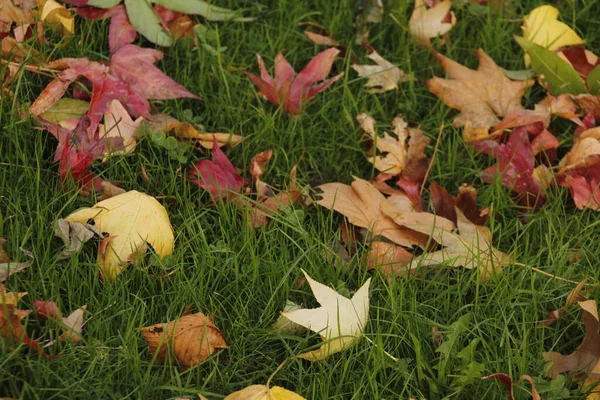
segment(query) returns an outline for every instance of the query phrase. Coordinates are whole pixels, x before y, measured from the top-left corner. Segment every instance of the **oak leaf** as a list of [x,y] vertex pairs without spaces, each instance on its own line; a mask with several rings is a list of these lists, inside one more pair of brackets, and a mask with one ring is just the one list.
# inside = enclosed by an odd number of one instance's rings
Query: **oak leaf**
[[341,351],[349,347],[362,336],[365,327],[368,319],[369,309],[369,292],[370,278],[358,290],[351,299],[342,296],[332,289],[312,279],[306,272],[302,270],[320,307],[313,309],[302,309],[281,314],[286,318],[295,323],[303,326],[319,334],[325,343],[317,350],[301,354],[298,357],[313,361],[322,360],[330,355]]
[[215,353],[217,349],[229,348],[225,338],[219,329],[214,325],[212,317],[207,317],[201,313],[194,313],[166,323],[161,323],[146,327],[140,329],[148,346],[150,352],[156,359],[157,363],[162,363],[166,360],[168,348],[172,350],[175,361],[181,365],[188,366],[193,366],[205,360],[211,355]]
[[516,110],[522,110],[521,99],[527,88],[533,85],[533,80],[517,81],[510,80],[503,71],[482,49],[477,49],[477,55],[479,62],[478,70],[472,70],[438,53],[436,56],[449,79],[435,77],[426,81],[426,87],[447,105],[462,112],[454,118],[453,126],[458,127],[466,126],[470,129],[488,132],[489,128],[500,122],[500,116],[505,116]]
[[[577,35],[577,33],[567,25],[562,22],[558,21],[559,10],[554,7],[549,5],[542,5],[531,11],[523,20],[523,35],[526,39],[552,51],[568,46],[582,44],[584,43],[583,39]],[[526,65],[529,65],[530,60],[528,56],[525,59]]]
[[358,73],[360,77],[366,77],[368,80],[365,86],[370,88],[369,93],[382,93],[390,90],[397,89],[400,83],[411,81],[412,77],[396,66],[383,58],[375,50],[367,57],[376,63],[378,65],[364,65],[352,64],[351,67]]
[[66,217],[65,221],[85,223],[89,220],[93,220],[98,231],[107,233],[112,237],[105,251],[98,251],[98,261],[104,279],[113,279],[124,270],[126,264],[132,261],[132,256],[146,250],[146,243],[152,246],[157,255],[161,258],[172,253],[174,246],[174,234],[165,208],[153,197],[133,190],[104,200],[89,208],[85,208],[75,212]]
[[409,247],[415,244],[424,247],[427,242],[427,236],[397,224],[383,212],[383,207],[388,207],[385,196],[369,182],[356,177],[351,186],[340,183],[329,183],[318,186],[322,193],[316,203],[322,206],[339,212],[345,216],[351,224],[367,229],[375,236],[382,236],[399,245]]
[[298,115],[310,100],[343,76],[343,72],[330,79],[325,79],[329,74],[336,56],[341,52],[337,49],[331,48],[316,55],[298,75],[281,52],[275,58],[275,74],[274,78],[270,76],[260,55],[257,58],[261,73],[260,77],[248,72],[245,73],[253,82],[258,89],[261,95],[274,104],[282,107],[285,112],[292,115]]
[[469,221],[460,210],[456,207],[458,233],[454,233],[443,226],[438,220],[443,220],[442,216],[437,218],[433,224],[405,224],[410,228],[421,233],[430,235],[431,239],[443,246],[442,250],[426,253],[413,259],[408,266],[408,269],[414,269],[423,266],[436,266],[442,264],[479,270],[481,280],[487,279],[495,274],[499,274],[504,266],[510,263],[510,257],[492,246],[491,241],[491,231],[486,227],[478,226]]
[[443,0],[439,2],[432,2],[424,0],[415,0],[414,9],[409,21],[409,29],[412,36],[420,43],[426,46],[430,46],[430,39],[446,34],[456,25],[456,19],[454,13],[450,11],[452,4],[451,0]]

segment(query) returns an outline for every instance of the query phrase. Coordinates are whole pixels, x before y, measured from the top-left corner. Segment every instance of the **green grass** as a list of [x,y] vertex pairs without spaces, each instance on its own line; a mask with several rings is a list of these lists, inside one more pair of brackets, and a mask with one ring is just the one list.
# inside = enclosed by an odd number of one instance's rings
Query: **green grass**
[[[573,285],[539,275],[524,267],[508,266],[500,277],[480,284],[474,271],[442,270],[426,279],[398,279],[388,284],[386,278],[368,271],[358,255],[344,268],[334,268],[328,243],[339,236],[340,216],[325,209],[295,206],[296,212],[277,217],[266,228],[250,231],[242,214],[231,204],[210,205],[207,194],[183,180],[183,173],[192,163],[181,165],[146,137],[141,140],[134,155],[114,157],[93,167],[103,178],[163,198],[176,234],[176,250],[167,264],[159,266],[145,262],[124,272],[113,284],[98,280],[95,243],[87,244],[80,255],[64,261],[55,260],[62,244],[52,234],[55,221],[80,207],[92,205],[96,200],[79,197],[73,187],[58,188],[57,166],[51,161],[57,141],[29,120],[22,121],[13,102],[3,98],[0,104],[0,237],[7,238],[6,251],[15,259],[22,259],[19,246],[33,251],[36,264],[6,281],[8,290],[28,292],[20,308],[32,308],[34,299],[54,300],[67,313],[87,303],[91,319],[84,329],[85,344],[61,346],[61,357],[49,361],[24,346],[0,348],[0,396],[28,399],[122,398],[163,399],[199,394],[214,400],[252,384],[262,384],[283,360],[292,358],[272,381],[309,399],[508,398],[504,388],[498,382],[470,378],[466,366],[479,367],[482,375],[503,372],[515,378],[526,373],[544,382],[543,351],[571,352],[580,342],[584,332],[576,306],[551,328],[540,329],[535,326],[550,311],[562,306]],[[442,122],[445,127],[429,180],[436,180],[453,194],[462,182],[472,183],[479,189],[479,205],[493,207],[492,229],[496,248],[512,253],[518,261],[570,280],[598,279],[600,221],[596,212],[576,210],[565,188],[552,188],[547,205],[524,223],[508,192],[498,184],[484,185],[477,174],[493,161],[475,153],[462,142],[460,131],[450,127],[455,112],[439,102],[423,85],[424,80],[443,73],[432,56],[412,42],[406,26],[412,7],[409,0],[387,1],[391,13],[402,23],[401,27],[388,17],[372,28],[370,42],[382,56],[417,78],[396,91],[370,96],[350,67],[352,56],[366,63],[364,50],[351,46],[345,59],[335,63],[334,74],[345,70],[346,76],[312,101],[301,118],[291,118],[258,97],[252,83],[239,70],[257,71],[255,53],[260,53],[271,67],[273,58],[281,49],[298,70],[321,49],[307,40],[296,23],[310,21],[327,26],[339,42],[353,43],[354,1],[217,1],[233,8],[248,7],[248,14],[260,16],[254,23],[215,23],[222,46],[228,46],[221,60],[182,41],[167,51],[159,67],[203,99],[156,103],[157,109],[183,119],[187,110],[210,131],[232,132],[248,137],[245,143],[226,152],[238,167],[244,167],[258,150],[275,149],[264,180],[285,187],[291,167],[300,159],[299,178],[303,183],[350,182],[353,175],[368,179],[376,174],[361,148],[355,115],[367,111],[383,126],[399,113],[418,123],[434,141]],[[372,274],[370,321],[364,333],[374,344],[364,339],[350,349],[315,364],[292,357],[319,343],[317,335],[283,336],[271,329],[287,298],[309,307],[317,306],[307,287],[295,288],[301,268],[328,286],[353,292]],[[171,365],[154,365],[137,328],[178,318],[189,303],[193,312],[212,314],[231,346],[187,371]],[[472,68],[477,67],[473,49],[481,47],[505,69],[523,69],[522,53],[511,35],[520,33],[520,19],[540,1],[516,1],[506,12],[475,16],[465,10],[457,12],[458,22],[443,53]],[[76,36],[65,47],[37,46],[47,56],[107,60],[106,22],[79,22]],[[585,38],[591,51],[598,47],[599,0],[560,2],[561,17]],[[20,103],[33,102],[49,79],[26,72],[13,88]],[[561,380],[542,398],[584,398],[575,381]],[[52,331],[31,318],[26,326],[33,337],[52,338]],[[448,344],[443,352],[436,351],[431,339],[432,328],[440,328]],[[568,147],[573,127],[555,123],[553,133]],[[517,399],[529,398],[527,385],[516,389]],[[569,263],[569,255],[579,249],[583,255],[579,262]],[[540,98],[539,87],[528,98]],[[149,183],[142,179],[142,168],[148,173]],[[395,363],[384,352],[402,360]],[[189,160],[203,157],[197,152]]]

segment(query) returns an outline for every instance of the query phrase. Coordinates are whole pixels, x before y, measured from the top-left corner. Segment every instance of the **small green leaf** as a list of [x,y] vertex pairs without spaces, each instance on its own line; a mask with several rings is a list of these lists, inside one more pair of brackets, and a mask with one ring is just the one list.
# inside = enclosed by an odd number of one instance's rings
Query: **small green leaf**
[[212,5],[202,0],[152,0],[153,2],[171,10],[187,14],[201,15],[203,17],[208,20],[214,21],[235,20],[233,21],[244,22],[253,20],[256,18],[245,18],[239,16],[239,12],[224,8]]
[[73,118],[78,119],[88,111],[89,107],[89,102],[86,101],[68,98],[62,98],[55,103],[47,110],[40,115],[41,117],[50,122],[55,123],[59,123],[62,121]]
[[86,5],[88,6],[92,6],[106,9],[111,8],[117,5],[122,1],[120,0],[89,0]]
[[544,81],[548,84],[551,94],[556,96],[562,94],[579,94],[588,92],[584,81],[570,64],[562,59],[555,53],[547,49],[521,37],[515,36],[517,42],[531,58],[532,68],[538,75],[543,74]]
[[590,94],[594,95],[598,95],[600,91],[600,65],[598,65],[589,73],[587,79],[587,83],[589,91]]
[[161,21],[155,13],[148,0],[124,0],[128,17],[131,23],[136,30],[137,31],[153,43],[163,46],[171,46],[173,42],[171,35],[163,29]]

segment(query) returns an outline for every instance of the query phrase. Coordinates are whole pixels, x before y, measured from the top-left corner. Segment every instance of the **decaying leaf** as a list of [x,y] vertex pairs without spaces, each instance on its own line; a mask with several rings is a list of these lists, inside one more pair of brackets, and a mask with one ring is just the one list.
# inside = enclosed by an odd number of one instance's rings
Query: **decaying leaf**
[[65,247],[57,257],[59,259],[64,259],[69,258],[80,251],[84,244],[95,236],[103,238],[102,233],[98,231],[95,227],[86,223],[74,222],[70,222],[59,218],[53,234],[63,240]]
[[356,178],[350,186],[339,183],[328,183],[316,187],[323,192],[317,203],[322,206],[339,212],[345,216],[351,224],[368,229],[374,237],[380,235],[402,246],[409,247],[415,244],[424,247],[427,242],[427,236],[397,224],[383,212],[383,208],[393,206],[386,203],[386,199],[380,191],[367,181]]
[[431,2],[423,0],[415,0],[415,4],[414,9],[409,21],[409,29],[412,36],[420,43],[428,47],[431,46],[430,39],[446,34],[453,28],[456,23],[456,18],[453,12],[450,11],[452,4],[451,0],[446,0]]
[[466,218],[476,225],[484,225],[487,221],[489,217],[489,208],[480,209],[476,207],[477,192],[475,188],[470,185],[464,184],[459,188],[457,198],[450,196],[446,189],[433,181],[429,188],[434,209],[436,215],[446,218],[456,224],[457,222],[457,216],[455,210],[456,207],[464,214]]
[[491,243],[491,231],[486,227],[478,226],[469,221],[460,210],[456,207],[458,234],[444,227],[441,223],[442,217],[437,217],[433,224],[405,224],[410,228],[421,233],[430,235],[433,240],[445,247],[441,251],[427,252],[420,256],[413,258],[408,267],[409,269],[413,269],[424,266],[436,266],[441,264],[478,270],[480,279],[484,280],[501,273],[503,267],[511,262],[509,256],[493,247]]
[[298,116],[306,103],[343,76],[343,72],[330,79],[325,79],[331,71],[334,60],[340,51],[338,49],[330,48],[316,55],[298,75],[281,52],[275,58],[275,74],[274,78],[270,76],[260,55],[257,58],[261,73],[260,77],[248,72],[244,73],[253,81],[262,96],[274,104],[282,107],[285,113]]
[[[429,164],[425,154],[425,149],[430,144],[430,139],[424,135],[419,128],[409,128],[408,125],[401,116],[397,116],[392,122],[393,130],[395,137],[385,132],[382,138],[378,136],[375,129],[375,120],[367,114],[363,113],[357,116],[357,120],[364,132],[368,134],[380,154],[367,159],[374,165],[376,169],[390,177],[396,176],[401,174],[405,178],[412,181],[421,181],[424,177]],[[370,149],[370,153],[375,153],[374,149]]]
[[[512,378],[509,375],[501,373],[485,376],[480,378],[485,380],[494,379],[499,380],[506,388],[509,394],[508,399],[513,400],[515,399],[514,394]],[[532,400],[542,400],[538,393],[536,389],[534,381],[532,377],[528,375],[522,375],[519,380],[517,384],[518,385],[524,380],[528,381],[531,385],[531,392]]]
[[585,300],[584,293],[584,287],[587,280],[583,280],[568,294],[564,306],[556,310],[551,311],[548,315],[545,320],[541,321],[538,325],[538,327],[544,327],[551,326],[554,322],[558,318],[565,313],[566,310],[576,303]]
[[300,354],[298,357],[313,361],[322,360],[330,355],[341,351],[349,347],[360,338],[368,320],[369,308],[369,291],[370,279],[357,291],[351,299],[342,296],[332,289],[312,279],[306,272],[302,270],[309,284],[314,295],[321,307],[313,309],[303,309],[281,314],[293,322],[303,326],[319,334],[325,342],[318,350]]
[[135,191],[130,191],[123,194],[104,200],[89,208],[84,208],[69,215],[65,220],[69,222],[87,223],[89,219],[94,221],[96,229],[103,233],[108,233],[111,237],[106,251],[98,251],[98,262],[104,278],[111,280],[121,273],[127,264],[131,262],[134,253],[144,252],[147,243],[152,246],[157,255],[161,258],[172,253],[174,246],[174,234],[166,210],[154,197]]
[[384,12],[384,8],[382,0],[360,0],[356,20],[356,24],[357,32],[355,40],[355,44],[364,46],[368,46],[369,24],[376,24],[382,21]]
[[499,117],[507,115],[513,111],[522,109],[521,99],[527,88],[533,85],[533,80],[517,81],[510,80],[503,71],[482,49],[478,49],[477,54],[479,61],[479,66],[477,70],[471,70],[440,54],[435,54],[449,79],[435,77],[426,81],[427,88],[442,100],[446,105],[459,110],[460,114],[455,117],[453,125],[457,127],[465,126],[465,129],[480,130],[487,133],[491,127],[500,122]]
[[[569,26],[558,20],[559,11],[555,7],[548,5],[542,5],[531,11],[524,19],[523,26],[523,35],[526,39],[552,51],[568,46],[582,44],[584,43],[583,39],[578,36]],[[525,59],[526,66],[530,62],[527,56]]]
[[23,343],[32,349],[41,353],[44,358],[52,358],[43,352],[40,345],[37,341],[30,338],[21,322],[26,317],[31,313],[31,310],[20,310],[16,306],[21,297],[25,296],[28,293],[19,293],[7,292],[4,286],[0,282],[0,339],[4,341],[5,346],[9,347]]
[[[577,302],[584,312],[582,317],[585,328],[585,336],[577,349],[567,356],[554,352],[549,352],[543,353],[544,360],[551,363],[546,373],[550,378],[554,379],[560,374],[565,372],[576,374],[580,379],[583,390],[591,388],[594,390],[596,396],[598,395],[596,386],[600,383],[600,335],[598,331],[600,326],[597,309],[596,300],[586,300],[588,301]],[[588,399],[594,399],[597,397],[588,397]]]
[[228,344],[220,330],[214,325],[212,317],[207,317],[201,313],[194,313],[166,323],[161,323],[146,327],[140,329],[148,346],[150,352],[156,359],[157,363],[163,363],[167,358],[168,351],[172,350],[172,355],[178,364],[186,366],[193,366],[205,360],[211,355],[215,353],[217,349],[228,348]]
[[0,237],[0,284],[6,280],[11,274],[19,272],[24,270],[29,267],[33,264],[34,258],[33,254],[29,251],[22,248],[20,250],[31,260],[24,262],[18,262],[10,261],[3,247],[6,240]]
[[278,386],[270,387],[266,385],[253,385],[241,390],[230,394],[223,400],[306,400],[305,398],[284,388]]
[[400,83],[411,81],[412,77],[382,57],[375,51],[367,57],[376,63],[378,65],[360,65],[354,64],[350,66],[358,73],[360,77],[366,77],[368,80],[365,86],[370,88],[368,93],[382,93],[390,90],[397,89]]

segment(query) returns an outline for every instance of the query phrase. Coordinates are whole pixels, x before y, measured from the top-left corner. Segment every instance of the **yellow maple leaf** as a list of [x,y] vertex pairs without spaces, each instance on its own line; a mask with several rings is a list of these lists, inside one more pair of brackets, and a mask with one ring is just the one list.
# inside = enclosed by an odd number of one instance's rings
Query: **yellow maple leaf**
[[369,308],[369,292],[370,278],[354,295],[351,300],[342,296],[334,290],[312,279],[306,272],[302,270],[308,282],[315,297],[321,306],[314,309],[302,309],[281,314],[293,322],[320,334],[325,343],[317,350],[301,354],[298,357],[313,361],[321,360],[334,353],[340,352],[350,346],[361,337],[368,318]]
[[172,253],[174,246],[174,234],[166,210],[154,197],[133,190],[110,198],[100,202],[92,207],[79,210],[64,218],[70,222],[78,222],[85,223],[89,220],[93,220],[97,229],[110,235],[110,240],[106,249],[101,248],[98,254],[98,259],[104,278],[113,279],[123,270],[125,265],[131,261],[132,255],[143,253],[147,243],[151,245],[158,256],[163,257]]
[[253,385],[241,390],[230,394],[223,400],[306,400],[305,398],[293,392],[278,386],[270,388],[266,385]]
[[[563,47],[574,45],[583,44],[584,40],[571,28],[563,22],[558,21],[559,10],[554,7],[549,5],[542,5],[531,11],[524,19],[522,28],[524,37],[528,40],[533,42],[552,51],[556,50]],[[530,59],[526,54],[525,59],[526,65],[529,65]]]

